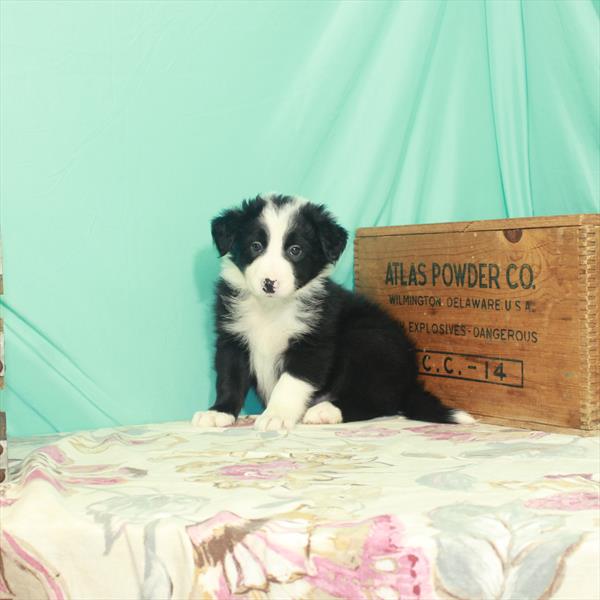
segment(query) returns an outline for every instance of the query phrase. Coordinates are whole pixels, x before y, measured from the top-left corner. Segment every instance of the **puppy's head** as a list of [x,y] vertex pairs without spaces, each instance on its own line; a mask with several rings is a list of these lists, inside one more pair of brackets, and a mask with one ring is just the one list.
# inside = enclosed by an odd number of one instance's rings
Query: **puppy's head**
[[348,235],[324,207],[292,196],[268,195],[244,201],[240,207],[225,211],[212,221],[212,236],[220,256],[228,256],[229,279],[234,279],[239,287],[243,287],[258,297],[268,299],[289,298],[338,260],[346,245]]

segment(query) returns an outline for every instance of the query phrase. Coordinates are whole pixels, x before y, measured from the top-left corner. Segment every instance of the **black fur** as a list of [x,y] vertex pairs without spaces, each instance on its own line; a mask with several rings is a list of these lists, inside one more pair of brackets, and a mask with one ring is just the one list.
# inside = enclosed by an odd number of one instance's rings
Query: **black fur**
[[217,336],[215,358],[215,367],[217,375],[216,389],[217,393],[217,398],[212,410],[228,413],[237,417],[243,406],[248,390],[256,385],[256,381],[250,370],[250,360],[247,348],[238,338],[227,331],[224,326],[230,312],[228,301],[235,296],[235,291],[224,281],[220,279],[217,285],[215,310],[216,318],[216,330]]
[[251,260],[247,253],[247,241],[252,241],[254,237],[261,229],[258,224],[259,217],[266,203],[262,198],[258,197],[252,200],[245,200],[242,204],[241,208],[228,210],[212,220],[211,227],[212,236],[220,256],[224,256],[231,251],[233,257],[239,261],[241,266],[246,266]]
[[[410,419],[446,423],[453,422],[453,411],[424,389],[417,378],[418,373],[415,348],[398,322],[369,300],[346,290],[328,279],[320,293],[306,301],[314,303],[311,332],[292,339],[282,357],[283,371],[312,384],[316,389],[313,400],[325,397],[341,410],[344,421],[354,421],[401,413]],[[249,388],[256,386],[255,376],[251,373],[249,352],[243,341],[228,331],[226,324],[232,319],[231,302],[238,292],[222,279],[217,283],[216,318],[217,341],[215,363],[217,374],[217,401],[211,409],[238,416]],[[285,240],[285,248],[299,243],[305,250],[301,259],[293,263],[297,289],[301,288],[319,274],[327,264],[336,262],[347,243],[347,233],[322,206],[307,204],[301,208]],[[212,221],[212,233],[220,255],[230,253],[231,259],[241,271],[254,260],[247,247],[252,240],[268,238],[258,219],[266,201],[259,197],[253,200],[244,202],[241,208],[228,211]],[[278,196],[274,201],[277,206],[290,202],[289,197]]]

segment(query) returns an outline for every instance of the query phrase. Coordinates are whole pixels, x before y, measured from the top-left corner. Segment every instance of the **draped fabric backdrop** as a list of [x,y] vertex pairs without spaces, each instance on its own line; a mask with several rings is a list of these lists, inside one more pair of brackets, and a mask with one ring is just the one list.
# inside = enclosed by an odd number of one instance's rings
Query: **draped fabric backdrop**
[[[213,400],[211,303],[218,262],[210,240],[209,221],[220,210],[263,190],[296,193],[328,205],[349,230],[364,226],[591,212],[599,211],[599,39],[598,3],[582,1],[265,2],[1,1],[1,219],[4,253],[7,386],[2,401],[12,435],[189,418]],[[352,250],[348,249],[336,270],[336,280],[352,286]]]

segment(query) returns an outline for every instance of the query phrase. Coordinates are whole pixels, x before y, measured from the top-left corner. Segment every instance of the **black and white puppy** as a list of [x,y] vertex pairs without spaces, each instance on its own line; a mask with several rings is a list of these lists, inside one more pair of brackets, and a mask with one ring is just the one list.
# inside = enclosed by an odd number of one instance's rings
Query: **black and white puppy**
[[216,345],[217,399],[209,411],[196,413],[192,422],[199,426],[227,426],[235,421],[251,386],[256,389],[267,409],[256,419],[255,426],[261,430],[290,429],[297,423],[336,423],[400,414],[412,419],[445,423],[469,423],[474,420],[466,412],[449,409],[418,383],[415,349],[400,324],[371,302],[340,287],[328,277],[346,245],[348,235],[324,207],[293,196],[265,195],[243,202],[240,207],[226,211],[212,221],[212,235],[222,261],[222,269],[216,292]]

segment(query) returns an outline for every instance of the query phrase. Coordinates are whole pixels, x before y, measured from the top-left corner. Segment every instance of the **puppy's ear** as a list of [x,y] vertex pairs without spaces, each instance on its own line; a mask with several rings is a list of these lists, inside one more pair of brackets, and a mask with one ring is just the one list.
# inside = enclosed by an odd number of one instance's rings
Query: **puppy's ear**
[[320,238],[324,252],[328,260],[333,263],[337,261],[343,252],[346,246],[348,238],[348,234],[347,231],[333,220],[324,223],[321,229]]
[[323,205],[308,205],[309,216],[316,228],[320,242],[327,260],[333,264],[337,261],[344,250],[348,239],[348,234],[346,230],[338,224],[333,216],[327,211]]
[[239,210],[234,209],[226,211],[211,221],[211,231],[214,242],[221,257],[228,253],[232,249],[236,231],[239,226],[241,214]]

